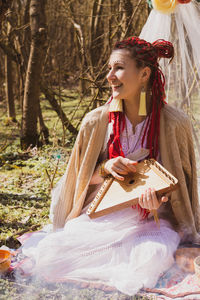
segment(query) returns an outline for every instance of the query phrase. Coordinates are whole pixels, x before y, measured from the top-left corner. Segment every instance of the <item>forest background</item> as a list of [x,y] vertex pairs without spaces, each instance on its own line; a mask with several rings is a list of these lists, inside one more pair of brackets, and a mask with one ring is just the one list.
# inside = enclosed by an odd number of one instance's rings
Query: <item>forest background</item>
[[[111,50],[115,42],[133,35],[138,36],[150,13],[150,1],[142,0],[92,0],[88,1],[80,0],[0,0],[0,128],[0,224],[1,228],[0,239],[0,246],[4,244],[10,247],[19,247],[17,237],[24,232],[38,229],[48,222],[51,190],[58,180],[63,174],[81,122],[87,112],[105,103],[110,95],[110,90],[106,80],[107,65]],[[200,108],[197,96],[190,105],[191,115],[197,158],[200,154],[199,134],[200,122]],[[187,112],[184,101],[172,103]]]
[[[49,222],[50,191],[63,174],[82,120],[87,112],[105,103],[110,95],[110,90],[106,81],[107,64],[114,42],[134,35],[138,36],[149,15],[151,9],[146,0],[10,0],[0,0],[0,180],[0,246],[5,245],[11,248],[18,248],[20,244],[17,238],[25,232],[39,229]],[[197,157],[200,153],[200,146],[198,140],[200,124],[200,108],[197,99],[191,106],[195,116],[193,125]],[[0,281],[0,291],[6,296],[13,294],[13,286],[10,282]],[[175,103],[175,105],[183,108],[183,103]],[[45,290],[45,298],[49,294]],[[122,299],[118,295],[116,299]],[[83,299],[79,295],[77,299]],[[52,300],[52,293],[49,292]]]
[[[57,181],[63,174],[81,122],[87,112],[105,103],[110,95],[110,91],[106,78],[108,60],[113,46],[115,42],[133,35],[138,36],[151,10],[151,1],[141,0],[92,0],[88,1],[80,0],[0,0],[0,146],[0,224],[1,228],[0,239],[0,245],[5,244],[11,247],[19,247],[17,237],[25,231],[38,229],[47,222],[50,202],[50,192]],[[200,145],[199,141],[200,123],[200,108],[197,94],[190,105],[190,115],[192,122],[197,158],[200,158]],[[182,102],[175,101],[173,104],[187,111],[184,98]]]
[[47,1],[43,0],[15,0],[11,1],[1,1],[0,22],[1,27],[0,40],[0,113],[1,122],[0,129],[0,224],[1,228],[0,245],[5,244],[10,247],[18,247],[19,243],[16,238],[25,231],[38,229],[48,221],[50,190],[63,173],[81,122],[86,113],[107,101],[110,93],[106,78],[108,59],[113,45],[116,41],[132,35],[138,35],[149,14],[150,10],[146,0],[93,0],[89,1],[77,0],[70,1],[66,0]]

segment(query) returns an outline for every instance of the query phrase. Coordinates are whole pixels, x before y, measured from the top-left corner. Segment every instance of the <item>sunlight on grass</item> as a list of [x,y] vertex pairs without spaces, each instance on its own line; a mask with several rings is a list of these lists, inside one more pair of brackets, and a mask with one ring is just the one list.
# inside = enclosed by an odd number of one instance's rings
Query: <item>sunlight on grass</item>
[[[41,148],[35,148],[24,151],[20,151],[20,133],[21,111],[17,105],[17,119],[18,123],[14,123],[6,118],[6,112],[5,103],[0,102],[0,211],[0,246],[5,245],[11,248],[18,248],[20,244],[17,238],[25,232],[39,230],[45,225],[50,223],[49,218],[51,184],[55,185],[64,173],[75,139],[63,126],[61,121],[47,100],[41,95],[41,105],[44,121],[49,130],[50,138],[50,144],[46,145]],[[42,283],[28,282],[16,282],[8,280],[5,278],[0,279],[0,291],[1,299],[78,299],[100,299],[118,299],[123,300],[131,299],[140,300],[150,299],[154,300],[154,297],[139,296],[129,297],[118,292],[109,293],[99,289],[85,288],[80,289],[72,285],[68,286],[60,284],[42,287]],[[87,96],[80,104],[80,95],[75,91],[63,90],[61,100],[57,99],[60,103],[63,110],[71,122],[76,127],[87,108],[91,109],[91,99]],[[200,112],[198,100],[197,98],[192,108],[195,113],[195,118],[200,119]],[[53,184],[51,181],[55,174]]]

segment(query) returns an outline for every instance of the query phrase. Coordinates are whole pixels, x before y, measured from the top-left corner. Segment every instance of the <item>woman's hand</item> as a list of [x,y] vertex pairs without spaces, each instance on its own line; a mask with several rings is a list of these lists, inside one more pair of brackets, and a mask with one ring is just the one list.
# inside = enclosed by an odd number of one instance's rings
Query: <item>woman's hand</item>
[[105,163],[104,168],[104,169],[107,174],[111,174],[114,178],[123,181],[124,179],[124,177],[120,175],[126,175],[129,173],[137,172],[136,171],[136,167],[134,166],[138,163],[137,162],[121,156],[118,157],[110,159]]
[[167,202],[168,201],[168,197],[166,196],[161,197],[161,199],[158,199],[156,195],[155,189],[153,188],[149,188],[149,189],[145,191],[145,193],[140,196],[138,204],[143,208],[145,209],[152,210],[157,210],[163,202]]

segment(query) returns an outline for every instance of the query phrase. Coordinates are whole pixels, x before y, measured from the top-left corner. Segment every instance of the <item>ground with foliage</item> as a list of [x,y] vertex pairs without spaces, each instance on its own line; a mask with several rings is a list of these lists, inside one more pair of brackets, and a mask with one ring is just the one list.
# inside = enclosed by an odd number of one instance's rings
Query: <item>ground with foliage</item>
[[[50,132],[50,144],[39,148],[31,148],[24,151],[20,151],[20,124],[19,124],[21,116],[20,110],[18,108],[17,123],[11,121],[6,118],[6,109],[4,103],[1,103],[0,128],[0,224],[1,228],[0,245],[5,245],[12,248],[17,248],[19,244],[16,238],[24,232],[30,230],[34,230],[39,229],[49,222],[48,218],[50,202],[50,191],[52,187],[62,175],[66,167],[67,162],[74,140],[72,136],[63,130],[62,124],[56,114],[51,108],[44,98],[41,102],[44,113],[44,120]],[[77,103],[76,96],[71,93],[70,98],[66,98],[61,105],[69,117]],[[79,118],[79,115],[74,120],[75,124]]]
[[[17,110],[17,122],[10,121],[6,116],[6,108],[4,102],[0,102],[0,210],[0,247],[4,245],[14,249],[18,248],[20,244],[16,238],[26,232],[38,230],[50,222],[49,220],[50,194],[52,188],[63,174],[66,168],[69,157],[74,143],[75,137],[70,135],[69,132],[65,131],[60,120],[50,106],[47,100],[42,97],[41,102],[45,123],[49,129],[50,133],[50,144],[39,148],[31,148],[24,151],[20,150],[20,121],[21,115],[19,106]],[[155,297],[145,297],[141,296],[131,297],[122,294],[116,291],[107,290],[103,288],[98,289],[86,286],[78,286],[72,283],[64,284],[46,284],[35,279],[27,279],[21,278],[17,280],[13,277],[0,276],[0,299],[60,299],[92,299],[118,299],[123,300],[138,299],[155,299]],[[76,92],[63,91],[61,106],[75,127],[79,124],[84,111],[90,106],[90,99],[85,98],[83,103]]]
[[[10,248],[17,249],[20,245],[17,238],[25,232],[39,230],[45,225],[49,223],[50,194],[52,188],[63,174],[74,143],[74,137],[64,130],[61,122],[46,100],[42,98],[41,103],[44,114],[44,120],[50,132],[50,144],[39,148],[31,148],[24,151],[20,150],[20,121],[21,115],[19,106],[17,110],[17,123],[9,120],[6,116],[6,110],[5,103],[0,102],[0,209],[0,246],[5,245]],[[35,280],[21,279],[17,281],[11,277],[0,277],[0,299],[59,299],[124,299],[143,299],[143,297],[129,297],[118,292],[105,291],[98,289],[84,287],[80,288],[74,284],[62,284],[48,285]],[[73,125],[76,126],[79,122],[82,115],[89,102],[86,98],[81,106],[80,100],[76,92],[66,92],[61,104],[63,109],[69,118],[73,117]],[[79,110],[75,109],[79,104]]]

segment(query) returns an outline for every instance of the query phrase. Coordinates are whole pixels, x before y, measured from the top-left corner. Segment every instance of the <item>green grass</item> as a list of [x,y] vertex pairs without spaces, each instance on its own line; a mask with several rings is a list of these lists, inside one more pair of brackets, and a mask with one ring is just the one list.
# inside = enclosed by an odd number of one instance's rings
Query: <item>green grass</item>
[[18,282],[5,279],[0,279],[0,300],[18,300],[16,299],[24,300],[42,300],[46,299],[65,300],[149,300],[156,300],[156,296],[149,296],[149,297],[141,295],[133,296],[128,296],[116,291],[104,291],[101,289],[88,288],[86,287],[79,288],[74,284],[45,284],[39,281],[25,282],[22,281]]
[[[50,138],[50,145],[45,146],[27,151],[21,151],[19,138],[21,114],[19,107],[17,106],[17,124],[7,120],[5,103],[0,102],[0,190],[0,246],[5,245],[11,248],[17,248],[21,245],[16,238],[27,231],[38,230],[50,222],[49,219],[50,195],[51,185],[50,179],[55,175],[53,185],[55,185],[64,172],[75,140],[73,136],[63,128],[62,124],[56,113],[52,109],[49,103],[42,94],[41,103],[45,125],[49,128]],[[157,299],[154,297],[145,297],[141,296],[133,297],[129,297],[118,292],[107,292],[100,289],[88,288],[78,288],[74,285],[69,286],[60,284],[49,286],[43,286],[42,283],[23,281],[16,282],[5,278],[0,278],[0,299],[70,299],[119,299],[123,300],[134,299]],[[64,90],[61,103],[62,108],[70,120],[73,116],[73,125],[76,126],[90,102],[90,98],[84,98],[77,111],[77,106],[80,101],[80,97],[76,91]],[[199,107],[195,102],[195,113],[198,117]]]
[[[23,232],[33,228],[39,229],[49,222],[48,218],[50,203],[51,178],[55,175],[53,183],[55,185],[66,169],[68,159],[72,149],[75,138],[64,128],[60,119],[42,94],[41,99],[41,105],[44,121],[49,130],[50,138],[50,144],[42,147],[27,151],[20,151],[20,133],[21,111],[18,104],[16,104],[16,115],[17,123],[11,122],[6,116],[6,106],[4,102],[0,102],[0,203],[0,224],[1,228],[0,239],[0,246],[4,245],[15,248],[19,246],[17,238],[21,231]],[[69,120],[73,119],[72,124],[76,127],[85,110],[89,106],[91,99],[86,97],[81,101],[78,92],[71,90],[62,90],[61,100],[56,96]]]
[[[41,104],[45,123],[49,129],[51,144],[38,148],[27,151],[21,151],[19,138],[21,113],[19,107],[17,107],[17,123],[14,123],[7,119],[5,103],[0,103],[0,190],[0,246],[5,245],[10,248],[18,248],[20,244],[17,238],[25,232],[39,230],[45,225],[49,223],[49,211],[50,203],[51,179],[55,175],[53,183],[54,186],[65,171],[74,141],[73,137],[65,130],[63,131],[62,123],[50,106],[48,101],[42,97]],[[100,289],[78,287],[72,284],[65,284],[45,285],[41,282],[31,281],[25,279],[21,279],[17,281],[10,278],[0,276],[0,299],[4,299],[8,300],[12,299],[28,299],[32,300],[41,299],[67,299],[71,300],[88,299],[94,300],[111,299],[115,300],[140,299],[147,299],[147,297],[129,297],[118,292],[107,292]],[[62,108],[70,120],[80,100],[76,92],[65,91],[69,98],[65,94],[64,101],[61,102]],[[73,126],[77,125],[91,99],[87,98],[81,104],[79,109],[75,114],[73,120]]]
[[[41,103],[45,124],[49,128],[50,138],[50,145],[45,146],[28,151],[21,151],[19,138],[20,130],[18,123],[14,123],[5,118],[6,112],[5,102],[0,104],[0,109],[1,113],[0,118],[0,179],[0,224],[1,228],[0,239],[0,246],[4,244],[15,248],[19,246],[16,233],[37,227],[37,229],[41,228],[45,224],[49,222],[48,213],[49,215],[51,181],[50,180],[55,174],[54,185],[63,174],[66,168],[67,162],[72,149],[74,140],[69,132],[62,128],[62,124],[56,113],[52,109],[47,100],[42,99]],[[69,119],[79,101],[78,93],[73,92],[68,92],[70,98],[66,98],[62,103],[62,107]],[[17,120],[20,124],[21,114],[19,107],[17,107]],[[81,116],[77,114],[73,124],[78,121]],[[85,100],[85,104],[80,107],[82,111],[87,104]],[[63,141],[63,135],[65,138]]]

